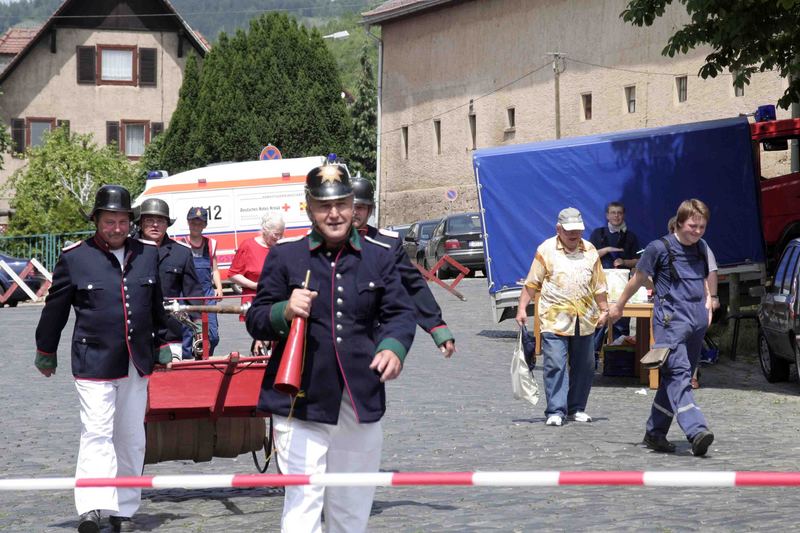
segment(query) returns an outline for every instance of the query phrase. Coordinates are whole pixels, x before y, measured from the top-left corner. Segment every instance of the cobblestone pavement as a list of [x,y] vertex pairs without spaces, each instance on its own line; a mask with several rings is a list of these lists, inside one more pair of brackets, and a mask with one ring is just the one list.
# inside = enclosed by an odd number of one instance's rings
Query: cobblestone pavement
[[[653,391],[640,395],[641,387],[635,379],[596,377],[587,411],[596,419],[592,424],[571,423],[559,428],[544,426],[544,397],[535,409],[511,397],[508,368],[515,341],[514,325],[510,320],[498,326],[492,322],[485,279],[465,279],[459,287],[468,299],[463,303],[436,286],[435,293],[456,336],[458,351],[449,362],[438,353],[429,337],[421,332],[400,379],[389,384],[382,469],[390,471],[564,470],[797,470],[800,414],[797,382],[767,384],[753,355],[741,354],[736,363],[726,359],[703,371],[702,388],[695,393],[717,437],[706,458],[693,458],[677,427],[670,436],[680,447],[675,455],[652,454],[640,445]],[[723,489],[614,487],[526,488],[450,487],[422,488],[378,488],[370,524],[372,531],[430,532],[566,530],[733,531],[792,529],[796,520],[791,513],[799,499],[797,489],[767,488]],[[28,305],[0,310],[0,400],[0,467],[3,477],[72,477],[79,439],[78,403],[68,365],[70,323],[60,341],[61,366],[55,378],[45,379],[33,368],[34,332],[41,306]],[[146,491],[136,522],[142,531],[277,531],[283,495],[279,489]],[[0,531],[70,531],[76,527],[72,491],[0,493]],[[176,461],[147,466],[145,474],[255,473],[249,454],[235,459],[218,459],[205,463]],[[220,353],[250,346],[246,333],[234,316],[222,316]],[[535,372],[541,388],[541,370]]]

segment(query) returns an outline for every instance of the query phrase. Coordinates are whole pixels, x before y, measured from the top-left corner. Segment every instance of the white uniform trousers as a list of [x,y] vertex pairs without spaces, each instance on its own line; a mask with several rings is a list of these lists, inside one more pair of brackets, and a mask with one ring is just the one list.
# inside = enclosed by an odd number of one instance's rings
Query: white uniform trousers
[[[326,424],[273,415],[276,451],[280,469],[285,474],[309,474],[356,472],[377,472],[380,465],[383,435],[381,422],[358,424],[350,399],[345,390],[343,395],[337,425]],[[281,531],[285,533],[321,533],[321,512],[324,508],[326,531],[330,533],[358,533],[366,530],[376,487],[344,487],[286,486]]]
[[[114,380],[98,380],[76,379],[75,383],[80,401],[81,436],[76,471],[77,478],[93,478],[125,476],[141,476],[145,451],[144,415],[146,411],[148,378],[141,377],[131,361],[128,371],[128,377]],[[132,517],[139,507],[141,498],[141,489],[127,488],[75,488],[75,500],[77,512],[82,514],[91,510],[100,510],[113,515]]]

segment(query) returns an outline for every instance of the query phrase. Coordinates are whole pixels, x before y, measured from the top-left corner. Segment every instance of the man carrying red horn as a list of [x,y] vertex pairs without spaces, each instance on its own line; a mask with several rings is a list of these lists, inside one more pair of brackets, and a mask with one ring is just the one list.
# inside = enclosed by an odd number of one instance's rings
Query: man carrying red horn
[[[399,376],[416,328],[413,304],[403,287],[389,246],[359,234],[353,226],[353,193],[346,167],[329,163],[311,170],[306,178],[306,203],[313,230],[306,236],[283,239],[272,250],[259,282],[256,296],[246,318],[247,330],[255,338],[279,342],[266,370],[258,407],[273,414],[276,452],[281,471],[286,474],[309,474],[378,471],[382,445],[381,419],[385,411],[385,382]],[[375,487],[340,487],[288,486],[285,491],[282,532],[320,532],[323,507],[327,532],[358,532],[366,530]],[[292,396],[276,391],[274,385],[293,318],[306,318],[307,328],[299,394]],[[306,274],[310,271],[310,282],[305,284]]]

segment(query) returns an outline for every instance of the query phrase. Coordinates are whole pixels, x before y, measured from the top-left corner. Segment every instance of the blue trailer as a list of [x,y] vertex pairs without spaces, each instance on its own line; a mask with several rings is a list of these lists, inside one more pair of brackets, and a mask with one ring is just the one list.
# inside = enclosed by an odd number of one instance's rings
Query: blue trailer
[[484,231],[484,252],[486,256],[486,273],[497,322],[514,316],[522,281],[528,273],[537,245],[555,234],[555,224],[558,212],[565,207],[577,207],[583,215],[587,238],[592,229],[606,224],[605,207],[609,201],[622,201],[626,209],[626,223],[638,237],[642,246],[666,233],[667,222],[683,199],[700,198],[711,208],[711,217],[705,238],[716,255],[721,274],[760,280],[764,278],[765,245],[760,222],[759,180],[754,167],[749,122],[743,117],[540,142],[481,149],[474,153],[473,164]]

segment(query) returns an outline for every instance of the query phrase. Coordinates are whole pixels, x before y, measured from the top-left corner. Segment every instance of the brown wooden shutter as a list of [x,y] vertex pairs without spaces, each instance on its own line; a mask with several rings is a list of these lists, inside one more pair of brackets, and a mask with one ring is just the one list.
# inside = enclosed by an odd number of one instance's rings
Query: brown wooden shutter
[[13,151],[16,153],[24,153],[26,145],[26,124],[24,119],[11,119],[11,130],[13,145]]
[[77,83],[95,84],[96,80],[96,54],[94,46],[77,46]]
[[57,120],[57,127],[62,128],[66,131],[67,135],[69,136],[70,130],[70,121],[68,120]]
[[119,145],[119,123],[117,122],[108,121],[106,124],[106,142],[108,146],[113,143]]
[[139,86],[154,86],[158,83],[156,81],[157,69],[157,50],[153,48],[139,48]]
[[155,122],[151,123],[151,141],[157,136],[163,133],[164,128],[164,124],[161,122]]

